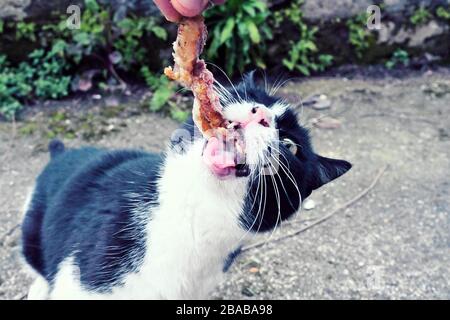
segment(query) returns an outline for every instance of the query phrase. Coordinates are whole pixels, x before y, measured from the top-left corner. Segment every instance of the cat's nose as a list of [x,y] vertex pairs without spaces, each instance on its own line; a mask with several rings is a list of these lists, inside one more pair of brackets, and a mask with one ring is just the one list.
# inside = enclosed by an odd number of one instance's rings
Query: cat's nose
[[250,110],[250,111],[248,115],[248,119],[243,122],[241,122],[241,126],[245,128],[246,127],[250,125],[263,125],[261,126],[269,127],[269,126],[271,119],[267,109],[265,107],[255,106]]

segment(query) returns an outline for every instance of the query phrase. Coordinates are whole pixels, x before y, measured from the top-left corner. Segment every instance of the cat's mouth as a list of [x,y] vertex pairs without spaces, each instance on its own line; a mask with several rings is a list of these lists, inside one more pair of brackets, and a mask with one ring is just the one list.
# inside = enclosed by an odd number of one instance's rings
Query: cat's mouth
[[207,141],[203,152],[203,160],[213,174],[219,178],[236,177],[246,177],[250,175],[252,170],[256,170],[260,165],[268,159],[267,155],[264,152],[272,142],[277,140],[274,135],[277,131],[269,124],[273,121],[271,115],[262,107],[251,105],[245,117],[236,117],[228,123],[227,127],[216,131],[214,136]]
[[244,139],[242,133],[237,130],[229,130],[227,136],[216,137],[212,137],[207,141],[202,155],[204,163],[208,166],[211,172],[219,178],[234,177],[247,177],[250,173],[250,168],[246,162],[245,147]]

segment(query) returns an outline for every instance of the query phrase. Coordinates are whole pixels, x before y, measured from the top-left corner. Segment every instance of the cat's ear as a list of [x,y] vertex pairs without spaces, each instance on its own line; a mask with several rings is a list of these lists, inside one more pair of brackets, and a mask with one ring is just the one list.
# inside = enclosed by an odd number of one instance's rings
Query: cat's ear
[[256,70],[252,70],[244,74],[242,84],[248,89],[252,89],[256,87],[255,78],[255,74]]
[[318,155],[317,159],[312,188],[314,190],[331,181],[339,177],[348,171],[352,166],[350,163],[344,160],[333,159],[324,157]]

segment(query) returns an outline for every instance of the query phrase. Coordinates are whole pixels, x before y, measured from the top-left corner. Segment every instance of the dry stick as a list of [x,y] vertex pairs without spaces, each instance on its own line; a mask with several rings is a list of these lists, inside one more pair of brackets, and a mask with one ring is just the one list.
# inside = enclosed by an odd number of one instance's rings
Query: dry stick
[[295,236],[309,229],[314,226],[319,224],[327,220],[336,213],[350,206],[362,198],[372,190],[378,182],[388,167],[386,164],[383,168],[381,168],[370,185],[353,198],[350,200],[334,209],[333,211],[312,223],[299,229],[292,232],[273,239],[268,241],[266,240],[254,243],[244,247],[241,250],[241,252],[247,251],[256,248],[260,247],[268,243],[273,242],[277,242],[281,240]]
[[7,231],[1,239],[0,241],[0,245],[5,241],[7,237],[13,234],[15,230],[19,228],[21,225],[21,223],[19,223],[17,224]]

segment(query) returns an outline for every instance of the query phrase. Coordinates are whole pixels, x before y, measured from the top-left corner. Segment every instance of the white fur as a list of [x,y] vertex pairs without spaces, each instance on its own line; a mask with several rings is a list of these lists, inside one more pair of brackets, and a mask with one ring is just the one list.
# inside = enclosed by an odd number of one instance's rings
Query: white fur
[[280,116],[284,113],[285,113],[288,108],[289,108],[288,104],[281,102],[276,102],[270,109],[272,113],[276,116]]
[[39,274],[33,283],[30,287],[27,298],[29,300],[43,300],[48,299],[49,289],[49,287],[47,281],[40,275]]
[[[267,149],[268,146],[277,147],[274,143],[278,141],[278,132],[275,127],[275,118],[285,112],[286,108],[284,105],[277,103],[273,106],[269,108],[261,104],[256,104],[252,102],[241,102],[239,103],[232,103],[225,108],[224,113],[225,118],[231,121],[240,122],[244,122],[249,116],[253,107],[263,108],[269,120],[270,127],[258,126],[249,126],[244,132],[246,156],[246,162],[253,171],[264,159],[264,153]],[[277,156],[276,152],[273,156]]]
[[[27,297],[28,300],[43,300],[48,298],[49,288],[47,281],[28,264],[23,257],[21,257],[22,271],[30,277],[35,279],[29,289]],[[22,211],[22,221],[29,210],[34,192],[34,186],[28,190],[27,195],[25,199]]]
[[30,207],[31,202],[33,197],[34,191],[34,185],[32,188],[28,189],[26,197],[24,203],[22,211],[22,221],[28,211]]
[[204,141],[198,139],[185,154],[169,154],[160,179],[158,183],[160,196],[159,201],[160,205],[147,214],[151,217],[147,227],[147,252],[138,272],[128,274],[124,280],[124,285],[114,287],[112,293],[104,294],[89,292],[80,286],[79,273],[72,258],[68,258],[60,265],[50,297],[54,299],[74,298],[79,299],[191,299],[204,298],[221,280],[224,261],[230,252],[236,249],[246,232],[239,225],[239,214],[241,213],[246,190],[247,178],[232,178],[225,180],[220,180],[213,176],[200,158]]

